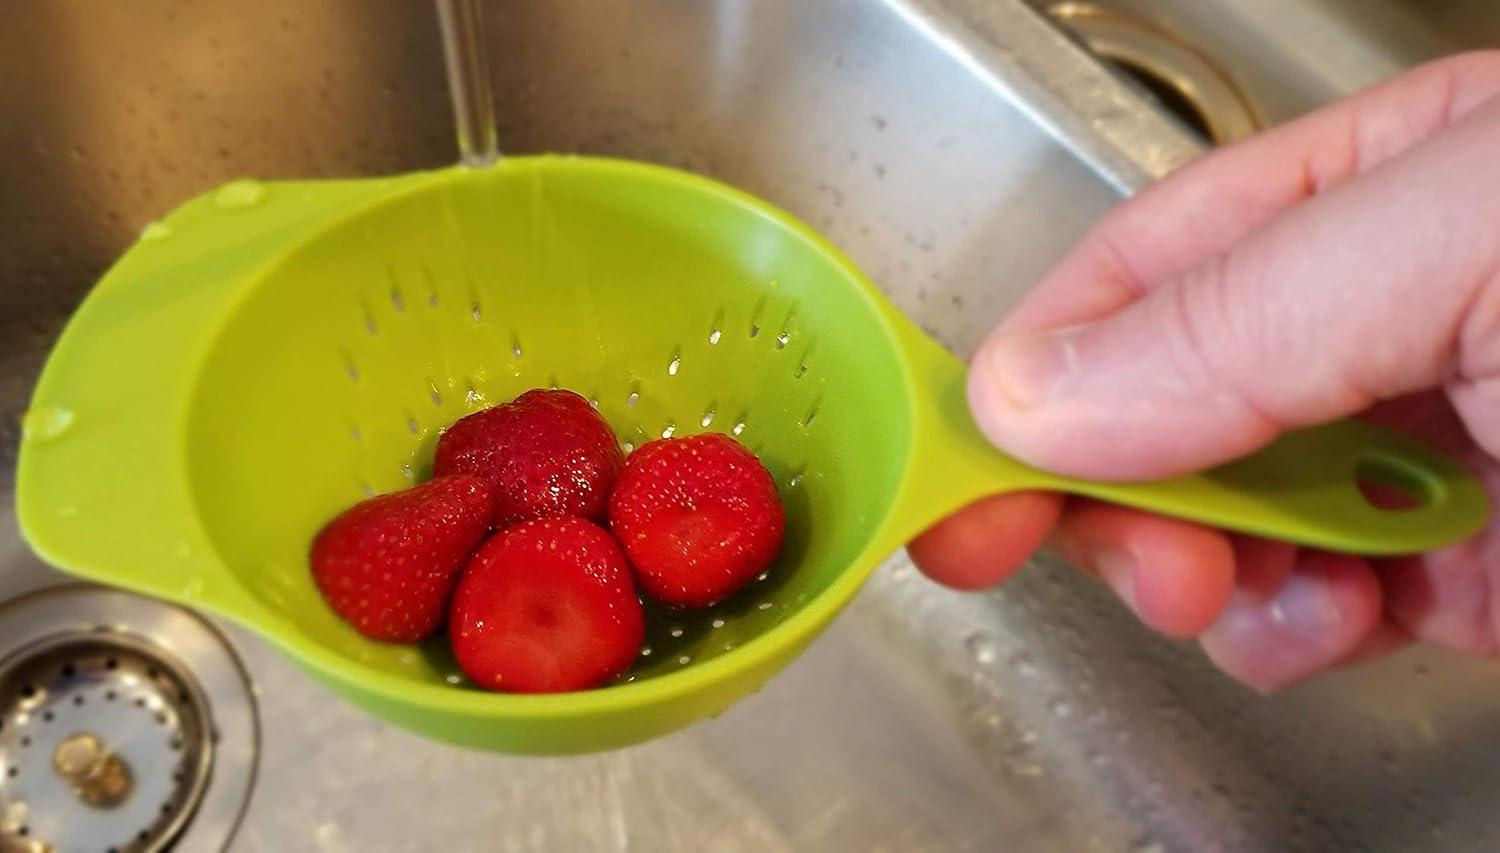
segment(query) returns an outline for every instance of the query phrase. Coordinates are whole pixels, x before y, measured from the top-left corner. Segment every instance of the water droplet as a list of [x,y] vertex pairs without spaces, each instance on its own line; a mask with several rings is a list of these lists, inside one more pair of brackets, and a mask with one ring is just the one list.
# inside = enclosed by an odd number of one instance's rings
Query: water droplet
[[170,236],[173,232],[172,227],[162,222],[154,221],[147,224],[140,233],[139,240],[143,242],[148,242],[161,240]]
[[769,570],[765,570],[760,573],[756,578],[756,582],[762,582],[766,580],[769,576]]
[[985,665],[992,663],[995,659],[996,653],[994,641],[988,633],[981,631],[972,632],[966,639],[965,645],[970,654],[977,663]]
[[1032,658],[1025,651],[1018,651],[1010,656],[1008,661],[1012,667],[1023,677],[1032,678],[1038,675],[1038,670]]
[[757,605],[757,609],[762,611],[769,610],[773,605],[769,602],[762,602]]
[[652,653],[652,647],[648,644],[641,647],[639,654],[643,657],[649,657]]
[[63,435],[72,428],[75,418],[71,411],[57,406],[42,406],[25,412],[21,422],[23,434],[27,439],[44,442],[55,440]]
[[407,430],[413,434],[418,434],[420,431],[420,426],[414,416],[408,414],[406,421]]
[[776,343],[777,349],[784,349],[790,341],[790,334],[786,331],[782,331],[776,338]]
[[700,426],[705,428],[711,425],[716,413],[710,410],[705,412],[700,421]]
[[722,332],[720,329],[715,328],[710,333],[708,337],[708,343],[711,345],[716,345],[721,340]]
[[669,423],[663,428],[661,435],[662,438],[671,438],[675,432],[675,424]]
[[799,365],[794,372],[793,377],[795,379],[801,379],[806,373],[808,368],[806,364],[799,364]]
[[402,466],[402,474],[404,478],[410,481],[415,481],[415,473],[412,465],[408,463]]
[[722,618],[717,618],[711,621],[711,627],[715,629],[720,628],[724,626],[725,622]]
[[459,685],[462,681],[462,677],[458,674],[452,673],[445,676],[444,681],[450,685]]
[[627,398],[626,402],[628,407],[632,407],[636,406],[640,399],[640,395],[638,391],[632,390]]
[[626,441],[622,445],[625,453],[628,454],[632,452],[635,448],[634,443],[630,441]]
[[214,193],[213,202],[216,206],[222,209],[239,209],[251,207],[259,204],[265,199],[267,192],[266,187],[258,181],[250,180],[236,180],[222,186]]
[[788,481],[788,488],[795,488],[799,486],[804,479],[805,473],[801,471],[794,473]]
[[667,367],[667,372],[669,376],[676,376],[680,368],[681,358],[679,354],[674,354]]
[[692,659],[690,655],[685,654],[678,657],[677,662],[680,665],[685,665],[689,663]]
[[522,357],[522,350],[518,335],[512,335],[511,341],[512,345],[511,351],[512,351],[513,358],[518,359]]
[[470,407],[476,407],[482,405],[485,401],[483,396],[473,387],[469,387],[466,392],[465,399],[466,405]]
[[476,301],[471,304],[471,317],[474,322],[480,322],[482,319],[482,313],[481,306]]
[[731,431],[734,436],[740,436],[744,431],[747,425],[742,421],[738,421],[733,427]]
[[677,638],[682,637],[684,633],[684,628],[677,626],[673,626],[669,632],[670,636]]

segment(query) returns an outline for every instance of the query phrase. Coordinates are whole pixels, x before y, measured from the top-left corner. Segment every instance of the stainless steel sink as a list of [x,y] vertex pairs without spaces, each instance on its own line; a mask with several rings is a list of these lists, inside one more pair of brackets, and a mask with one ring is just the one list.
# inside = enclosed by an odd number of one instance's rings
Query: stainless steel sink
[[[1066,567],[1044,558],[1004,590],[965,596],[929,585],[898,554],[819,644],[762,692],[714,720],[654,743],[610,754],[555,761],[465,752],[415,738],[337,702],[252,635],[227,629],[254,682],[261,723],[259,778],[233,847],[237,850],[947,850],[1497,849],[1500,838],[1489,803],[1500,786],[1500,723],[1480,699],[1500,686],[1496,669],[1419,650],[1263,699],[1215,674],[1194,647],[1150,636]],[[1008,2],[653,0],[614,4],[521,1],[492,5],[489,24],[503,150],[566,150],[643,158],[709,173],[767,197],[823,229],[911,315],[963,354],[1087,226],[1125,190],[1180,160],[1183,141],[1156,116],[1078,113],[1115,96],[1063,76],[1038,89],[1011,76],[1064,55],[1023,25]],[[11,503],[15,426],[45,351],[91,283],[146,223],[183,199],[234,176],[309,177],[401,171],[450,163],[454,149],[436,26],[429,5],[387,0],[210,4],[157,0],[119,4],[51,0],[14,5],[0,34],[0,561],[6,597],[60,580],[31,559],[15,533]],[[1482,3],[1354,3],[1111,2],[1200,47],[1234,79],[1263,119],[1279,120],[1423,57],[1478,41],[1478,24],[1500,27]],[[1131,149],[1128,136],[1145,128],[1168,142]],[[1321,53],[1310,39],[1319,31],[1345,47]],[[1297,14],[1326,28],[1286,27]]]

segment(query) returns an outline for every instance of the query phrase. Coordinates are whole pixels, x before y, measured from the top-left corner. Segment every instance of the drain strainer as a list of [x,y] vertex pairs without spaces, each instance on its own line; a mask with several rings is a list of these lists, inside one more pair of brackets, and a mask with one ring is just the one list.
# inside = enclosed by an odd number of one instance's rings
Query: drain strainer
[[172,849],[221,849],[237,823],[251,786],[257,743],[254,707],[242,668],[220,635],[202,619],[170,605],[111,590],[65,586],[0,605],[0,850],[132,852]]

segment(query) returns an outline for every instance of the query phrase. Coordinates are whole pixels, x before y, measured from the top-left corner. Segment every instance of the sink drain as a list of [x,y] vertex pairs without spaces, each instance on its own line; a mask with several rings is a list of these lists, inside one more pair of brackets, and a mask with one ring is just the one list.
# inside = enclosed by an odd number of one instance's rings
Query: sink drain
[[238,661],[217,631],[197,616],[170,605],[112,590],[68,586],[32,594],[0,607],[0,851],[133,851],[222,849],[237,824],[252,785],[257,745],[256,720],[249,687]]
[[1056,2],[1046,9],[1050,17],[1091,51],[1135,83],[1163,109],[1211,144],[1220,145],[1235,142],[1256,132],[1261,125],[1247,101],[1227,75],[1201,53],[1176,38],[1145,23],[1086,2]]

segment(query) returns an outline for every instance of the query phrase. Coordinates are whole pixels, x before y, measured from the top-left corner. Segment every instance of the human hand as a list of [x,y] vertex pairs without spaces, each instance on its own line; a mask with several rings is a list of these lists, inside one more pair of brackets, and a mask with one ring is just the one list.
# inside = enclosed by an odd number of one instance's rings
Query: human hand
[[[1107,214],[979,349],[970,372],[970,404],[981,427],[997,445],[1034,465],[1069,475],[1108,480],[1156,479],[1199,470],[1251,453],[1284,431],[1357,414],[1406,430],[1470,465],[1500,501],[1500,51],[1465,55],[1430,64],[1194,163]],[[1044,541],[1114,590],[1147,626],[1174,637],[1197,637],[1223,670],[1263,692],[1418,639],[1481,655],[1500,650],[1500,519],[1466,543],[1417,556],[1374,560],[1303,549],[1098,502],[1034,492],[985,498],[938,524],[910,544],[911,558],[932,578],[959,588],[981,588],[1005,580]]]

